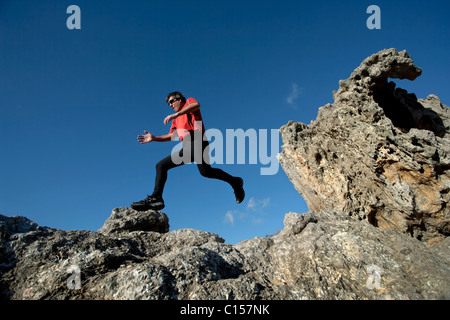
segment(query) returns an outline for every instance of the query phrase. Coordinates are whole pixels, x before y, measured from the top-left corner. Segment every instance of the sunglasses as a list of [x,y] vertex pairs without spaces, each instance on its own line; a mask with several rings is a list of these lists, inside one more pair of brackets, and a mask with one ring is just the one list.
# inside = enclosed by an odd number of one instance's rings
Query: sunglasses
[[168,101],[168,104],[171,105],[176,101],[181,100],[178,98],[174,98],[176,99],[172,99]]

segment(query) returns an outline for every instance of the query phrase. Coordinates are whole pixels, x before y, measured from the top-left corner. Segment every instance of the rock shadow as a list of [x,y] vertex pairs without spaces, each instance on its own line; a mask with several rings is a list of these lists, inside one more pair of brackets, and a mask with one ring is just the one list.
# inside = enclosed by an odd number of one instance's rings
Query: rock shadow
[[412,128],[431,131],[437,136],[442,138],[446,133],[446,128],[442,119],[437,113],[430,108],[425,108],[418,100],[414,93],[409,93],[405,90],[400,88],[396,88],[396,83],[385,80],[374,87],[373,92],[373,99],[384,111],[385,115],[391,120],[394,126],[398,128],[403,132],[408,133]]

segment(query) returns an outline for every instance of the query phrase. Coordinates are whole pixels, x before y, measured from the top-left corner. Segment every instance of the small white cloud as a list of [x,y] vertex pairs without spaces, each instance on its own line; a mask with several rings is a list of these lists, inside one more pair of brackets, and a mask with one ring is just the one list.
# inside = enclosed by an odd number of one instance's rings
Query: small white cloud
[[299,96],[302,90],[298,85],[297,83],[293,83],[291,89],[291,91],[287,98],[286,97],[286,102],[290,105],[294,105],[295,103],[295,101]]
[[250,198],[248,203],[247,205],[247,209],[250,209],[254,211],[262,209],[268,206],[270,202],[270,197],[260,200],[256,199],[252,197],[253,198]]
[[249,199],[246,207],[244,211],[229,210],[225,215],[224,219],[224,223],[233,226],[238,222],[241,221],[249,223],[250,222],[254,224],[260,224],[264,222],[263,218],[267,213],[263,209],[269,205],[271,200],[270,197],[263,199],[256,199],[253,197]]
[[230,223],[228,224],[234,225],[235,220],[234,213],[236,213],[232,211],[228,211],[225,216],[224,221],[226,223]]
[[262,204],[261,208],[264,208],[269,205],[270,201],[270,198],[266,198],[262,200]]
[[259,218],[254,218],[252,222],[254,223],[252,224],[261,224],[265,221],[263,219]]
[[254,198],[253,197],[249,199],[247,206],[248,209],[254,209],[256,206],[256,202]]

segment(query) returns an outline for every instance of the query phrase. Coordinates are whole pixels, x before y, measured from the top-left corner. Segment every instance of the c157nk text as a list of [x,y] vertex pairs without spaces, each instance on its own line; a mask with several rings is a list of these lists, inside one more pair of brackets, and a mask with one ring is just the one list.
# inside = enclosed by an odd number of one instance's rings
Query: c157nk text
[[210,306],[206,307],[198,306],[192,306],[188,303],[186,307],[181,307],[180,314],[183,315],[203,315],[208,317],[208,318],[212,316],[214,312],[221,313],[228,315],[269,315],[269,305],[238,304],[234,305],[228,304],[223,308]]

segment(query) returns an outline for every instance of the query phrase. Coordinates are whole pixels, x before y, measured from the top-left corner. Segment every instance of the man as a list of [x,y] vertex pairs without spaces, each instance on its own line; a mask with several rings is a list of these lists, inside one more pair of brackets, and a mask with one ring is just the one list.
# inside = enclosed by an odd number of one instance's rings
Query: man
[[233,189],[235,194],[236,202],[240,203],[244,200],[245,194],[243,187],[243,179],[239,177],[234,177],[219,169],[210,167],[209,154],[209,143],[206,138],[203,140],[205,130],[200,110],[200,104],[193,98],[186,99],[180,91],[170,93],[165,100],[176,113],[167,116],[164,120],[164,124],[168,124],[172,120],[172,125],[169,133],[165,135],[155,136],[144,130],[145,135],[137,135],[138,142],[142,144],[149,143],[155,141],[172,141],[178,136],[182,142],[182,149],[163,159],[156,166],[155,188],[152,195],[150,195],[145,199],[131,204],[132,208],[139,211],[145,211],[150,209],[157,210],[163,209],[165,205],[162,197],[164,188],[167,178],[168,170],[187,163],[195,162],[202,176],[209,178],[218,179],[229,183]]

